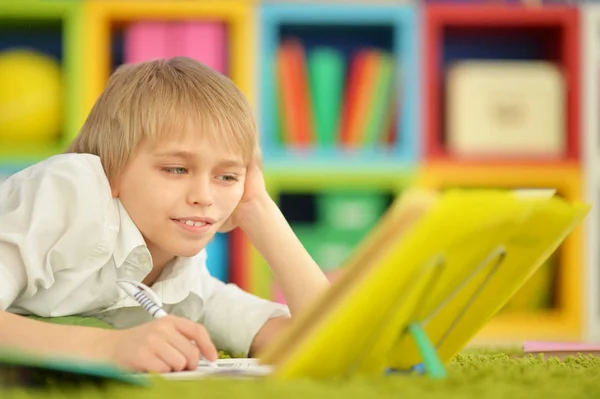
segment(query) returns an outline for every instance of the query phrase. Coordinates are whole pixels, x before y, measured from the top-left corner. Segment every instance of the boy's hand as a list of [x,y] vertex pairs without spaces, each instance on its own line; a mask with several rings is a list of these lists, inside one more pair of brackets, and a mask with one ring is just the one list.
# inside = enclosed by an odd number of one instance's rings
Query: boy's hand
[[268,192],[267,193],[264,177],[261,168],[260,156],[258,154],[248,166],[245,180],[244,193],[240,202],[231,216],[223,225],[219,230],[221,232],[228,232],[240,226],[243,230],[243,217],[248,216],[248,213],[253,211],[253,207],[256,206],[256,203],[264,199],[270,199]]
[[108,355],[110,360],[121,366],[135,371],[164,373],[173,371],[194,370],[198,367],[201,353],[209,362],[217,359],[218,353],[205,328],[199,324],[187,319],[170,315],[139,326],[114,332],[108,342],[103,343],[108,345]]

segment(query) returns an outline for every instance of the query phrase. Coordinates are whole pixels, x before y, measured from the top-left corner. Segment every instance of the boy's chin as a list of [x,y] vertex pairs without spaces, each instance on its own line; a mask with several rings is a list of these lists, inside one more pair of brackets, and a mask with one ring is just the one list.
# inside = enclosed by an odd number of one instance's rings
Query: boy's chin
[[179,257],[192,257],[198,255],[207,245],[213,238],[213,235],[208,239],[204,240],[188,244],[189,245],[176,245],[173,249],[172,253]]
[[177,251],[173,251],[177,257],[192,257],[197,255],[206,247],[204,246],[199,246],[201,247],[189,248],[181,249],[180,247]]

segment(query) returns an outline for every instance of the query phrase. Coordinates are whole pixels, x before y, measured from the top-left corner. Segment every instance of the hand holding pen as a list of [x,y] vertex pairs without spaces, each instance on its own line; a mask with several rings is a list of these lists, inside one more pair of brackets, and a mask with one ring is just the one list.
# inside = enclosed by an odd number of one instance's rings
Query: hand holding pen
[[[108,344],[111,351],[111,356],[118,364],[136,371],[147,371],[163,373],[175,371],[193,370],[197,368],[202,356],[210,362],[216,361],[218,354],[216,349],[205,328],[200,324],[187,319],[167,314],[160,306],[149,298],[135,283],[120,281],[119,285],[157,319],[151,322],[129,329],[116,331],[112,336],[110,343],[102,342],[103,348]],[[136,293],[141,290],[143,295]]]

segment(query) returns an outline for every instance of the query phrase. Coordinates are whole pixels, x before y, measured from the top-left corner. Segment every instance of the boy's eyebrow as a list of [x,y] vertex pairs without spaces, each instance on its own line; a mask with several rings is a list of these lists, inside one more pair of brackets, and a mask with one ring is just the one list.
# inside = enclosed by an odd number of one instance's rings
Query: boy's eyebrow
[[234,167],[243,168],[245,165],[240,161],[233,159],[228,159],[220,162],[219,161],[219,166],[224,167]]
[[167,157],[165,156],[187,159],[191,159],[195,157],[195,154],[189,151],[186,151],[181,150],[177,151],[164,151],[155,153],[156,157]]
[[[180,158],[188,160],[195,158],[197,155],[193,152],[181,150],[174,151],[164,151],[154,154],[158,157],[173,157]],[[242,168],[245,166],[244,163],[239,160],[233,159],[225,159],[219,162],[219,167],[237,167]]]

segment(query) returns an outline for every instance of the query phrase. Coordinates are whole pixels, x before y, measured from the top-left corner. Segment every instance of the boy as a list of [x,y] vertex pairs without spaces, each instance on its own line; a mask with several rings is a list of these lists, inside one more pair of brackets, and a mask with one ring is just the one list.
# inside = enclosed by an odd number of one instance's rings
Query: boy
[[[191,59],[180,57],[169,60],[158,60],[120,67],[112,76],[67,153],[56,156],[18,172],[0,186],[0,345],[16,346],[45,353],[59,353],[115,363],[132,370],[165,372],[196,368],[201,353],[209,360],[217,359],[217,349],[254,356],[289,323],[291,317],[329,286],[327,279],[302,246],[266,190],[259,164],[259,152],[255,121],[247,101],[230,80]],[[287,300],[287,307],[259,298],[209,276],[204,248],[217,231],[228,231],[237,226],[242,229],[269,264]],[[170,316],[155,320],[117,286],[116,279],[129,279],[149,285],[161,300]],[[93,316],[114,325],[116,330],[57,325],[36,321],[21,315],[49,317],[72,315]]]

